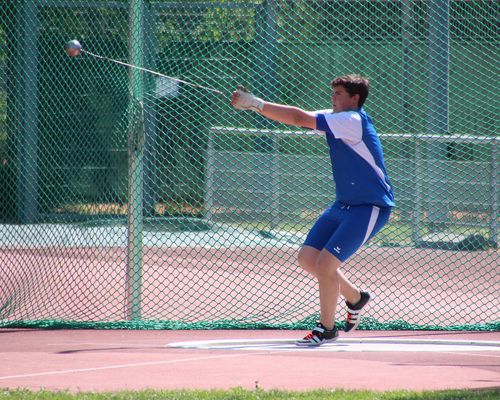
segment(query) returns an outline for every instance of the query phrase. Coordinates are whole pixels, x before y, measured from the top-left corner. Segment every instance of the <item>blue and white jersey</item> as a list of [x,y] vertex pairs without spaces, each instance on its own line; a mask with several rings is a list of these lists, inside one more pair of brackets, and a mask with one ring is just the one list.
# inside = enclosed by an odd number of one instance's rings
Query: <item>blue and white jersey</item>
[[326,133],[333,173],[333,177],[336,185],[336,200],[351,205],[371,204],[383,207],[391,207],[395,205],[393,190],[385,168],[381,142],[370,118],[362,108],[357,110],[334,113],[317,113],[316,118],[316,129]]

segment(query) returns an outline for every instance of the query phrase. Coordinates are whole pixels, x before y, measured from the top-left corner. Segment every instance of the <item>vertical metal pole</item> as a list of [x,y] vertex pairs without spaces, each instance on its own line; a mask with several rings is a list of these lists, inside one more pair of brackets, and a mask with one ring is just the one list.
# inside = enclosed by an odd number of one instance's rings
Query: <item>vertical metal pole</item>
[[[126,284],[127,292],[127,320],[137,320],[141,318],[141,295],[143,230],[143,169],[144,135],[143,78],[142,71],[130,67],[129,77],[130,109],[128,133],[128,185],[129,203],[128,207],[127,280]],[[144,5],[143,0],[130,0],[129,60],[132,65],[143,66],[143,23]]]
[[[157,161],[157,102],[155,96],[144,96],[144,124],[145,136],[144,161],[144,216],[155,216],[155,208],[159,198],[156,159]],[[144,45],[149,51],[144,57],[144,62],[148,65],[147,69],[156,70],[156,54],[157,50],[156,25],[156,9],[152,4],[147,4],[144,25]],[[157,78],[150,75],[145,86],[144,93],[151,93],[156,85],[155,80]]]
[[[441,135],[449,133],[449,77],[450,73],[449,66],[450,49],[449,20],[449,0],[429,0],[429,39],[428,43],[429,59],[429,94],[427,116],[427,133]],[[429,198],[433,200],[429,209],[429,230],[434,231],[444,230],[449,220],[449,213],[447,201],[448,192],[447,185],[448,174],[446,167],[446,143],[430,141],[428,150],[429,160],[429,177],[431,182],[439,182],[439,186],[429,192]]]
[[[277,79],[277,52],[278,41],[277,37],[278,7],[276,0],[265,0],[261,8],[257,10],[256,15],[255,72],[254,70],[254,82],[255,86],[254,91],[267,100],[272,101],[277,101],[276,85]],[[274,138],[266,135],[257,135],[254,139],[254,143],[256,151],[268,153],[270,157],[266,157],[266,163],[270,164],[259,166],[263,170],[272,171],[272,178],[259,182],[259,186],[266,188],[266,193],[270,193],[270,206],[272,207],[269,222],[272,228],[275,226],[275,215],[279,210],[274,209],[279,202],[277,188],[274,184],[274,172],[277,167],[275,163],[278,157],[278,150]],[[257,116],[257,127],[264,129],[274,129],[275,123],[261,116]]]
[[[429,68],[429,80],[427,126],[428,133],[441,135],[449,133],[449,0],[429,0],[429,27],[428,46]],[[439,182],[439,189],[428,194],[436,200],[429,210],[429,228],[433,231],[443,230],[449,219],[448,208],[446,202],[448,173],[445,167],[446,151],[446,143],[430,141],[429,146],[429,171],[430,181]]]
[[[277,101],[276,85],[277,81],[277,52],[278,48],[277,29],[277,20],[278,16],[276,0],[265,0],[261,8],[257,8],[256,14],[255,64],[256,68],[254,72],[254,87],[253,91],[268,101]],[[270,138],[263,136],[256,136],[256,149],[264,151],[272,151],[272,144]],[[271,129],[276,126],[274,122],[261,116],[257,116],[257,127],[265,129]]]
[[[414,22],[413,4],[413,0],[402,0],[402,11],[401,22],[402,26],[401,49],[401,116],[400,120],[401,132],[417,135],[414,131],[413,120],[412,97],[412,71],[414,28],[415,20]],[[421,175],[419,174],[422,160],[422,150],[419,139],[415,137],[414,142],[415,155],[413,160],[414,166],[416,185],[414,192],[414,204],[412,217],[412,238],[414,243],[420,242],[420,229],[421,207],[422,196],[421,189]]]
[[280,222],[280,162],[279,143],[280,137],[276,131],[271,132],[271,137],[273,141],[273,147],[271,171],[271,188],[272,192],[271,199],[271,229],[276,229]]
[[38,86],[38,32],[39,24],[38,13],[39,9],[38,0],[23,0],[16,15],[16,31],[18,54],[20,61],[20,80],[18,93],[20,104],[18,117],[19,121],[19,138],[17,152],[18,152],[19,178],[17,193],[18,201],[18,220],[22,223],[32,223],[36,222],[38,215],[39,189],[38,168]]
[[428,110],[428,129],[429,133],[448,133],[449,127],[449,0],[429,0],[429,28],[428,45],[429,67],[429,87]]
[[[277,62],[277,53],[278,47],[277,30],[278,8],[276,0],[265,0],[261,8],[257,10],[256,17],[256,25],[255,64],[258,69],[254,72],[255,88],[255,92],[267,100],[276,101]],[[262,122],[270,123],[268,120],[263,118]]]
[[498,193],[498,164],[497,166],[498,157],[497,152],[499,139],[493,137],[492,144],[491,174],[491,206],[490,229],[490,240],[494,246],[498,246],[498,218],[499,214]]
[[423,146],[426,142],[421,140],[416,135],[414,141],[415,151],[415,163],[414,167],[415,175],[415,202],[413,212],[413,216],[412,239],[414,243],[419,243],[421,239],[420,230],[420,221],[422,209],[422,189],[423,175],[422,170],[424,157],[423,156]]
[[208,134],[207,153],[205,172],[206,180],[205,185],[204,208],[204,219],[210,222],[213,222],[213,211],[214,185],[215,168],[214,167],[215,156],[214,141],[214,130],[210,129]]
[[404,133],[410,133],[412,129],[411,105],[412,75],[411,67],[412,57],[413,23],[412,1],[408,0],[402,0],[402,40],[401,44],[402,48],[402,55],[401,59],[402,63],[401,88],[401,94],[402,104],[401,131]]

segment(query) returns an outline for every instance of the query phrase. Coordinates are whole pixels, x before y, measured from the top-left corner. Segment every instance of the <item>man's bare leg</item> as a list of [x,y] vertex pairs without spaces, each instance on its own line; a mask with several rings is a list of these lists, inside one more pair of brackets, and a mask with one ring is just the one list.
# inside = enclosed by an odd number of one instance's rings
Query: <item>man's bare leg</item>
[[320,322],[329,330],[333,329],[335,322],[335,317],[339,295],[340,295],[340,282],[338,272],[342,262],[327,250],[322,250],[317,260],[317,278],[319,286],[320,304]]
[[[303,269],[312,275],[317,279],[318,277],[318,261],[321,251],[318,250],[310,246],[304,246],[300,249],[298,258],[299,264]],[[339,269],[337,269],[338,280],[340,287],[340,293],[345,299],[347,301],[353,304],[357,303],[360,299],[360,291],[355,285],[351,283]]]

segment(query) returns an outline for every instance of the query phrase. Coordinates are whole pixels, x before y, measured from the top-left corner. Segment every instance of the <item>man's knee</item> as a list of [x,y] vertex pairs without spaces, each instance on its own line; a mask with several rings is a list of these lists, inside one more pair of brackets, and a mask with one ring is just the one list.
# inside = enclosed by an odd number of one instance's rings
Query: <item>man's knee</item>
[[323,250],[317,258],[316,264],[317,272],[318,276],[321,276],[331,278],[337,278],[337,272],[341,265],[341,261],[327,250]]
[[316,249],[309,246],[303,246],[300,250],[298,254],[298,262],[301,267],[305,270],[309,272],[314,272],[316,268],[317,261],[320,251]]

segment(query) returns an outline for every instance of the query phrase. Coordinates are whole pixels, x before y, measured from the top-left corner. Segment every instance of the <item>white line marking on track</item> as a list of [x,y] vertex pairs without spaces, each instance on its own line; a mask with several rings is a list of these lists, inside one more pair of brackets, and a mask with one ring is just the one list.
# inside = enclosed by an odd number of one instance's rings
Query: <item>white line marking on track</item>
[[152,344],[147,344],[135,342],[82,342],[68,341],[66,342],[62,341],[55,343],[47,343],[46,346],[60,347],[63,346],[78,346],[80,350],[84,346],[92,346],[101,349],[106,350],[107,347],[114,348],[144,348],[146,349],[151,348],[151,349],[164,347],[164,343]]
[[452,352],[448,352],[451,353],[459,355],[466,355],[468,356],[473,355],[477,357],[497,358],[500,358],[500,355],[492,354],[485,354],[480,352],[472,351],[468,352],[458,351],[454,351]]
[[334,342],[325,344],[317,347],[295,347],[294,340],[286,339],[245,339],[211,340],[170,343],[166,347],[190,349],[223,350],[253,350],[263,351],[267,350],[282,351],[303,351],[307,350],[337,352],[413,352],[417,351],[432,352],[463,352],[468,353],[472,352],[495,351],[500,351],[500,341],[459,340],[431,339],[402,339],[380,338],[341,338]]
[[21,378],[28,378],[40,376],[46,376],[86,372],[91,372],[103,370],[140,367],[146,366],[159,365],[173,364],[177,363],[208,360],[226,358],[234,358],[248,356],[269,354],[269,351],[259,353],[248,353],[230,354],[211,356],[187,358],[173,360],[157,361],[125,364],[113,365],[98,367],[52,371],[48,371],[35,373],[4,376],[0,376],[0,380],[16,379]]

